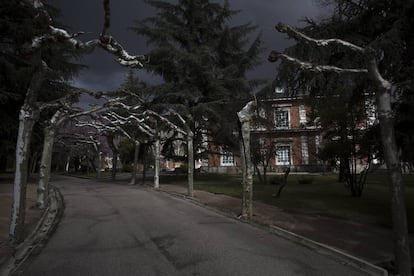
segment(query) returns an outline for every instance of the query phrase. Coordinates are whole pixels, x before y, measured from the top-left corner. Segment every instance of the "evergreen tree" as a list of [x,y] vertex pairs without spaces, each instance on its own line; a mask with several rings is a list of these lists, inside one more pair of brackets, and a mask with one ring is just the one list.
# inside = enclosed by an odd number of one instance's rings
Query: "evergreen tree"
[[[1,51],[0,52],[0,115],[2,119],[0,123],[0,170],[5,170],[7,161],[14,153],[15,143],[17,136],[18,118],[19,110],[22,105],[33,74],[35,69],[33,65],[30,61],[30,56],[25,51],[25,46],[32,42],[33,37],[40,34],[47,29],[48,23],[46,19],[36,17],[36,12],[32,6],[15,0],[9,1],[2,0],[0,4],[0,29],[2,34],[0,38]],[[44,101],[48,101],[61,96],[68,91],[68,86],[65,82],[74,75],[82,67],[69,61],[77,57],[74,51],[63,47],[54,46],[42,50],[43,59],[47,62],[49,69],[48,73],[46,77],[47,81],[43,82],[39,96],[39,100]],[[53,15],[57,15],[59,11],[50,6],[48,8]]]
[[208,135],[220,143],[228,143],[235,146],[230,137],[237,126],[237,118],[236,113],[247,101],[251,97],[250,92],[253,82],[247,80],[245,76],[246,72],[258,63],[258,55],[261,50],[259,37],[254,38],[253,43],[249,44],[248,35],[252,33],[256,28],[250,24],[229,27],[228,22],[237,12],[230,9],[227,1],[222,4],[212,2],[208,0],[180,0],[176,4],[165,1],[146,0],[148,4],[157,9],[157,14],[140,21],[132,28],[138,34],[147,37],[149,44],[154,47],[150,52],[151,62],[147,68],[153,72],[162,76],[164,83],[157,88],[158,95],[154,101],[162,109],[173,108],[185,117],[188,125],[194,134],[195,144],[195,153],[201,148],[202,137],[208,130]]

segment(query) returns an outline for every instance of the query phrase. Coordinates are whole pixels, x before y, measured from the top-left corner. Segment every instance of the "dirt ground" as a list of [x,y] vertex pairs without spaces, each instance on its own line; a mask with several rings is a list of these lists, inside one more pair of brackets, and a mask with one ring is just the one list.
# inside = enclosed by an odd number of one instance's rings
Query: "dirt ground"
[[[10,254],[13,254],[13,250],[9,247],[8,242],[9,223],[10,221],[12,199],[13,183],[13,174],[1,174],[0,177],[0,266]],[[25,235],[31,233],[37,224],[43,212],[35,208],[34,208],[36,201],[36,190],[37,186],[35,181],[31,180],[28,184],[27,189],[26,213],[25,224]]]

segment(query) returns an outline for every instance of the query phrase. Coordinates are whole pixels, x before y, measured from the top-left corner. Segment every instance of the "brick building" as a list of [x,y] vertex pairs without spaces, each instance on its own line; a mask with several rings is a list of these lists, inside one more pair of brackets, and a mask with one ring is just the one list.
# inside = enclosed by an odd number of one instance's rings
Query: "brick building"
[[317,127],[309,119],[310,107],[307,103],[305,96],[289,96],[281,89],[276,88],[273,94],[259,101],[258,111],[259,119],[252,131],[252,140],[256,140],[259,146],[260,151],[264,153],[269,152],[274,155],[269,157],[268,171],[280,172],[287,166],[291,167],[291,171],[321,171],[323,168],[317,158],[318,149],[321,139],[321,129]]
[[[253,150],[258,150],[264,154],[270,153],[267,170],[271,172],[282,172],[288,165],[294,173],[294,171],[305,171],[309,172],[322,171],[323,167],[317,158],[317,153],[321,138],[321,129],[310,122],[309,114],[311,107],[307,104],[305,96],[290,96],[281,89],[276,88],[275,90],[262,96],[258,105],[258,114],[260,118],[252,129],[251,135],[253,143],[259,144],[259,150],[252,145]],[[217,154],[209,154],[208,159],[203,162],[202,169],[211,172],[236,172],[240,171],[240,161],[238,155],[221,147],[209,145],[209,151]]]

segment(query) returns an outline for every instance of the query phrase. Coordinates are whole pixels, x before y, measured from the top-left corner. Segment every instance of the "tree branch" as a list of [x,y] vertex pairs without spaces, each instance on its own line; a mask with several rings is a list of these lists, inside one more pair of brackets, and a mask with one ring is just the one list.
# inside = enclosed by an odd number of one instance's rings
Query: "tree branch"
[[289,62],[293,63],[297,65],[303,70],[314,72],[334,72],[339,74],[340,73],[368,73],[368,69],[360,68],[351,69],[349,68],[343,68],[335,66],[327,65],[319,65],[308,62],[302,61],[296,58],[294,58],[286,54],[281,53],[274,51],[272,51],[267,59],[271,62],[275,62],[279,60],[279,59],[283,59]]
[[333,38],[335,39],[316,39],[309,37],[302,33],[298,31],[294,28],[287,24],[282,23],[278,23],[275,27],[278,32],[282,33],[286,33],[289,37],[293,38],[298,41],[302,41],[306,43],[310,43],[315,45],[319,47],[324,47],[333,44],[339,45],[349,49],[363,54],[365,53],[365,49],[361,47],[344,40]]
[[162,122],[164,123],[170,128],[184,135],[188,134],[183,130],[180,128],[175,124],[163,116],[151,110],[146,110],[144,113],[144,115],[148,115],[153,116],[157,118]]
[[[80,32],[72,34],[63,29],[54,27],[50,24],[49,29],[49,33],[44,34],[33,39],[31,45],[27,46],[25,50],[27,52],[32,52],[38,49],[43,45],[50,42],[57,43],[55,42],[66,43],[72,46],[73,48],[83,50],[89,52],[93,51],[98,46],[119,58],[117,60],[120,65],[132,68],[143,68],[143,64],[149,61],[148,57],[144,55],[131,55],[118,43],[113,36],[105,34],[110,25],[110,0],[104,0],[104,26],[99,38],[84,42],[76,38],[84,33]],[[53,23],[43,4],[40,0],[33,1],[27,1],[36,9],[48,17],[51,23]]]

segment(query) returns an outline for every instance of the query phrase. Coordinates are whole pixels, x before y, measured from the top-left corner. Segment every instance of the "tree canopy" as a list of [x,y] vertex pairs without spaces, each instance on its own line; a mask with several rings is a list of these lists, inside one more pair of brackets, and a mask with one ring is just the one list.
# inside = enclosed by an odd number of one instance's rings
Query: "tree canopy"
[[[237,12],[230,9],[228,1],[223,4],[217,3],[207,0],[181,0],[176,3],[161,1],[147,0],[146,2],[157,10],[157,14],[137,22],[132,28],[136,33],[146,37],[149,45],[153,47],[148,54],[152,57],[150,63],[146,68],[163,77],[164,83],[157,88],[158,93],[155,102],[164,107],[173,108],[184,116],[190,118],[189,122],[196,138],[201,136],[201,131],[209,130],[209,135],[214,136],[215,140],[230,141],[224,137],[229,137],[237,126],[236,111],[240,109],[251,96],[250,91],[254,83],[247,80],[245,74],[258,63],[258,55],[261,50],[260,36],[257,36],[251,44],[248,39],[257,28],[249,23],[235,26],[229,26],[229,21]],[[227,116],[227,120],[223,120],[223,116]],[[228,122],[232,123],[225,127]]]

